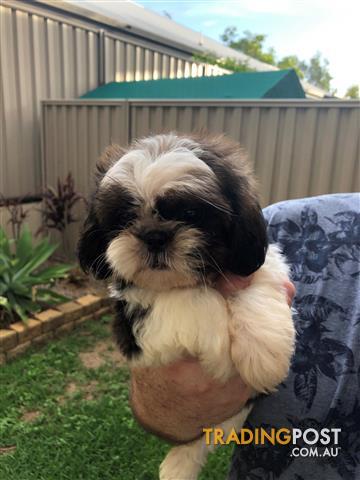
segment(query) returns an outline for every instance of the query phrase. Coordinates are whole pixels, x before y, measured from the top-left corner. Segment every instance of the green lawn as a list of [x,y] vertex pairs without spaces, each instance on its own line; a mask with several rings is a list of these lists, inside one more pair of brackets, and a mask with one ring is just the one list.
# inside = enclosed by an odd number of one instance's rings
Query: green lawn
[[[100,321],[89,322],[66,337],[56,341],[40,350],[32,352],[0,368],[0,479],[12,480],[148,480],[157,478],[158,466],[170,446],[141,430],[133,418],[128,403],[128,373],[126,368],[120,367],[116,353],[110,341],[109,317],[105,317]],[[232,447],[221,447],[210,459],[200,479],[220,480],[226,477]]]

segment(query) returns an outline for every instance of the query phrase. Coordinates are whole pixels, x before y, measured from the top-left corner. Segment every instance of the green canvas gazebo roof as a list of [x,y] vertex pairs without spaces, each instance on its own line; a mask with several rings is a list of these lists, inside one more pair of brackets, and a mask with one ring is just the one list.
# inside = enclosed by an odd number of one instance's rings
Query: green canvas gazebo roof
[[237,73],[213,77],[204,77],[177,79],[168,79],[127,82],[111,82],[86,93],[80,98],[89,99],[113,99],[117,98],[126,99],[244,99],[277,98],[305,98],[305,93],[294,70],[280,70],[268,72],[251,72]]

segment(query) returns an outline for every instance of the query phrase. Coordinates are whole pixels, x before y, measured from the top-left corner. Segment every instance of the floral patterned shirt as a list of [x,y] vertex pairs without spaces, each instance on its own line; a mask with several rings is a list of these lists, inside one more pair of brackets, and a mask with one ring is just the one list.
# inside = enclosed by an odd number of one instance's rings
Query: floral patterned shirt
[[[290,265],[291,278],[297,288],[293,306],[296,310],[294,317],[297,333],[296,348],[289,376],[274,395],[264,396],[258,400],[244,427],[253,429],[262,427],[266,429],[275,428],[299,429],[303,432],[311,428],[321,433],[322,429],[341,429],[336,444],[324,445],[317,443],[311,446],[300,437],[295,444],[236,445],[228,480],[360,480],[360,240],[360,194],[334,194],[310,198],[281,202],[268,207],[264,211],[270,242],[279,244]],[[325,447],[339,447],[337,455],[324,455]],[[313,457],[307,452],[316,447],[316,452]],[[299,447],[295,455],[294,447]],[[298,454],[303,447],[303,455]]]

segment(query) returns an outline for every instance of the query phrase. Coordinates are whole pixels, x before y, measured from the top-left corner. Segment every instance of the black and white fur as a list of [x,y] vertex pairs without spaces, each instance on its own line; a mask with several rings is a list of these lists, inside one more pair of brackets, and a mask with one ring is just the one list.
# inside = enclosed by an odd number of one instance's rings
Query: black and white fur
[[[287,278],[287,267],[275,245],[268,247],[264,221],[258,201],[253,176],[239,145],[223,137],[187,137],[173,134],[148,137],[135,142],[125,151],[116,146],[109,147],[99,161],[96,187],[79,244],[79,257],[82,267],[100,279],[111,278],[111,292],[116,301],[115,335],[119,346],[131,366],[156,366],[169,364],[185,356],[197,357],[204,368],[213,378],[225,381],[237,373],[256,393],[274,391],[287,375],[294,344],[294,328],[283,285]],[[201,438],[188,444],[174,447],[160,466],[160,479],[196,479],[211,447]],[[225,300],[213,286],[219,275],[224,276],[225,272],[246,276],[254,273],[250,286]],[[248,406],[219,426],[226,431],[240,428],[252,407]]]

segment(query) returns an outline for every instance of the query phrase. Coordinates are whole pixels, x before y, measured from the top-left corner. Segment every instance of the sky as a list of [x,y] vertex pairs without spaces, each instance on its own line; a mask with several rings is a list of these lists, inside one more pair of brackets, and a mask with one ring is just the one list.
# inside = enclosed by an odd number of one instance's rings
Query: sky
[[343,95],[349,86],[360,83],[360,0],[214,0],[184,0],[180,1],[162,0],[138,0],[135,2],[162,15],[166,11],[173,20],[216,40],[220,40],[220,35],[227,26],[236,26],[239,32],[246,30],[267,35],[265,47],[274,47],[278,57],[294,54],[303,60],[308,60],[319,50],[329,61],[329,71],[333,78],[330,86],[337,89],[338,95]]

